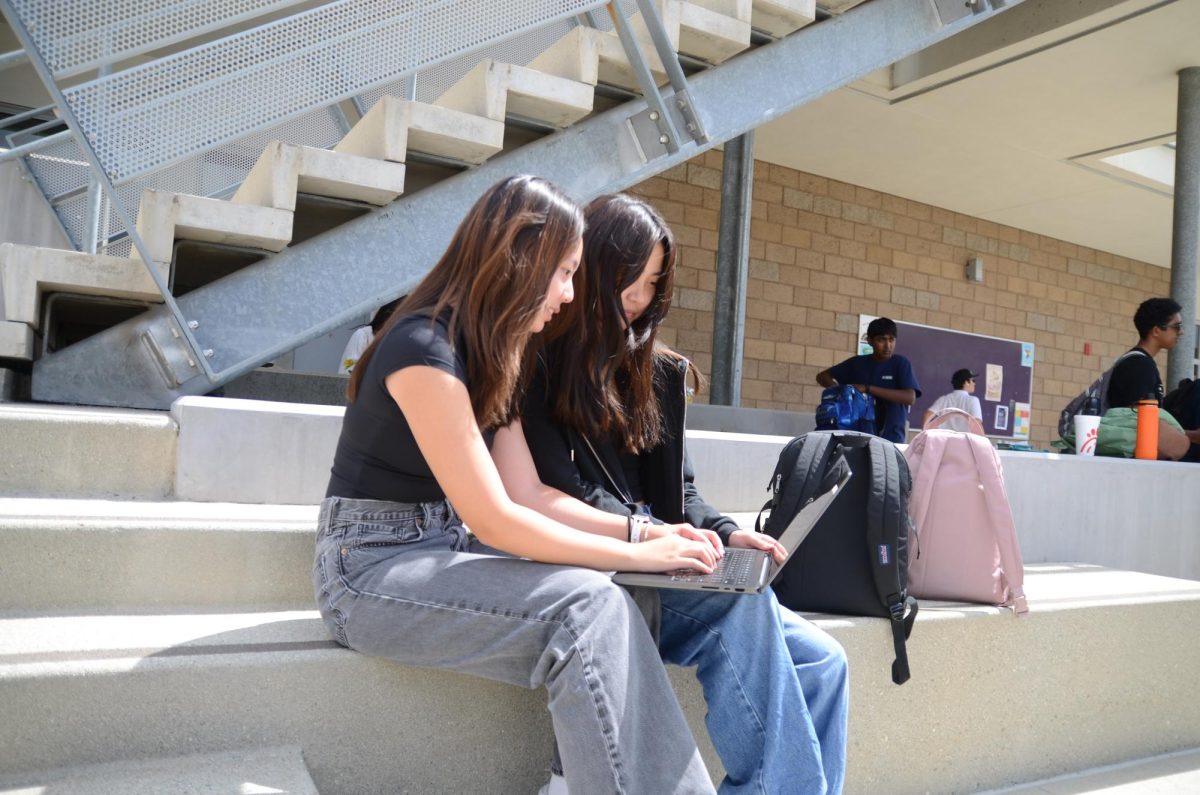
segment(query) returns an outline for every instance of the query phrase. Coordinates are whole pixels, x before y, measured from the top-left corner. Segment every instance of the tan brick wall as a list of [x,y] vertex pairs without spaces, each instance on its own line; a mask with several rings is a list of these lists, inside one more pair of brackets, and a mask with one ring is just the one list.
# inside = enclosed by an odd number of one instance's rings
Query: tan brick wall
[[[1055,436],[1059,410],[1137,339],[1131,316],[1142,299],[1169,293],[1169,272],[1163,268],[822,177],[756,161],[754,175],[742,404],[751,407],[811,411],[820,399],[815,374],[854,353],[859,314],[883,315],[897,320],[1032,342],[1036,345],[1031,442],[1045,448]],[[722,154],[713,150],[631,189],[655,205],[673,228],[681,253],[674,304],[662,335],[665,342],[692,358],[705,374],[711,370],[714,289]],[[985,259],[984,283],[966,282],[963,267],[973,254]],[[1083,342],[1092,342],[1092,355],[1083,356]]]

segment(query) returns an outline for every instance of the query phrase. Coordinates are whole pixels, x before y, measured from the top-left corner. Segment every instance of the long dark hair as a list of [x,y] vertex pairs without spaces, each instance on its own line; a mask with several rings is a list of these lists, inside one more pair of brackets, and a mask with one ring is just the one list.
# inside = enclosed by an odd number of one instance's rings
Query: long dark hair
[[[599,431],[614,438],[626,451],[635,452],[652,447],[662,439],[662,419],[654,387],[657,329],[669,310],[672,295],[676,250],[672,233],[659,213],[647,203],[627,195],[615,194],[598,197],[585,208],[584,267],[576,278],[576,300],[564,311],[551,330],[547,356],[554,370],[550,377],[551,410],[556,421],[589,436]],[[657,244],[663,247],[662,276],[657,280],[655,296],[643,314],[627,328],[620,294],[639,279]]]
[[579,207],[545,179],[525,175],[507,178],[489,188],[468,212],[440,260],[395,311],[352,370],[348,396],[353,402],[378,344],[401,318],[416,314],[429,315],[432,321],[448,308],[450,339],[465,345],[472,408],[481,428],[495,428],[507,424],[516,414],[528,368],[524,360],[532,323],[542,309],[554,271],[583,233],[583,217]]

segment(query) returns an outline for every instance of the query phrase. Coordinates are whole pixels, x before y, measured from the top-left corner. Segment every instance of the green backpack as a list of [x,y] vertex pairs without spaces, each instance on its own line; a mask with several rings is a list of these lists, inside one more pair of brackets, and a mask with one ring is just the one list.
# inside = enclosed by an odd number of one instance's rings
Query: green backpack
[[[1137,418],[1135,409],[1127,407],[1110,408],[1103,416],[1100,423],[1095,454],[1101,456],[1133,458],[1137,431]],[[1182,432],[1183,428],[1169,412],[1160,409],[1159,417],[1167,423]]]

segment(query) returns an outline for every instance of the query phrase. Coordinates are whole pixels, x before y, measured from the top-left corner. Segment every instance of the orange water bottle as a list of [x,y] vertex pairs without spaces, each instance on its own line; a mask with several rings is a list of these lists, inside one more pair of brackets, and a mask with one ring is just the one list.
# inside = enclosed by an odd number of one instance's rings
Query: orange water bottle
[[1159,406],[1155,395],[1147,395],[1138,401],[1136,410],[1137,414],[1136,439],[1134,454],[1136,459],[1157,460],[1158,456]]

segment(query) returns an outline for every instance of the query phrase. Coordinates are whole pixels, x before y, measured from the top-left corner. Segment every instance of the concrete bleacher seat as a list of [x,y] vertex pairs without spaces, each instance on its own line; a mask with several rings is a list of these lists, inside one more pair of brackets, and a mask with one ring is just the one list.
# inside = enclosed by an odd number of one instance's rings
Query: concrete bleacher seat
[[[13,442],[0,439],[0,469],[10,495],[102,497],[131,491],[137,498],[296,504],[315,504],[323,496],[343,411],[340,407],[188,396],[177,401],[171,413],[42,406],[0,405],[0,418]],[[1179,463],[1079,457],[1055,454],[999,451],[1025,562],[1081,562],[1200,580],[1200,537],[1182,530],[1181,517],[1200,516],[1200,467]],[[752,513],[762,508],[778,454],[790,436],[688,430],[688,446],[700,490],[710,502],[752,524]],[[80,476],[89,465],[73,456],[44,455],[42,449],[68,449],[79,444],[103,461],[128,462],[127,466],[98,467],[89,479]],[[721,425],[723,412],[694,405],[689,411],[704,426]],[[780,419],[771,412],[751,415],[750,425],[775,425]],[[799,432],[806,430],[810,415],[796,415]]]
[[0,795],[30,795],[56,792],[60,795],[113,795],[117,793],[139,793],[143,795],[165,795],[169,793],[237,793],[244,795],[283,793],[290,795],[319,795],[307,770],[299,746],[243,749],[234,751],[142,760],[126,760],[41,771],[33,776],[16,776],[5,783],[7,777],[0,775]]
[[[335,646],[312,607],[310,574],[316,510],[340,422],[340,409],[213,398],[184,398],[171,413],[41,406],[0,405],[0,476],[10,497],[0,498],[0,540],[6,551],[0,588],[0,787],[40,786],[62,772],[132,761],[151,770],[169,769],[170,759],[188,754],[221,755],[241,749],[299,747],[315,788],[323,793],[535,791],[545,775],[550,736],[544,693],[371,659]],[[891,635],[883,619],[811,616],[846,647],[853,668],[847,793],[967,792],[1200,745],[1200,705],[1193,689],[1194,639],[1200,629],[1200,582],[1077,563],[1027,565],[1026,586],[1032,613],[1023,620],[992,606],[924,602],[909,647],[913,679],[900,688],[890,683]],[[691,430],[688,443],[706,495],[746,523],[764,498],[773,461],[786,437]],[[722,771],[705,734],[703,696],[689,671],[671,668],[672,681],[714,777]],[[1033,457],[1036,466],[1121,466],[1137,480],[1153,462],[1102,462]],[[1033,489],[1022,484],[1020,457],[1005,456],[1016,506]],[[291,505],[263,498],[283,491],[299,483]],[[105,499],[53,499],[88,489]],[[1030,477],[1040,484],[1049,475],[1032,467]]]
[[[38,511],[34,501],[0,501],[0,529],[12,568],[56,572],[54,604],[14,583],[3,594],[10,608],[0,619],[0,697],[7,709],[0,730],[0,769],[14,779],[54,766],[275,745],[299,745],[320,792],[391,792],[401,779],[414,792],[533,791],[543,776],[550,739],[544,695],[450,673],[409,668],[349,652],[334,645],[315,611],[304,609],[314,519],[266,532],[251,513],[240,530],[224,505],[210,509],[225,519],[204,530],[152,525],[149,505],[136,520],[106,520],[98,506],[72,516],[69,505]],[[1190,685],[1193,668],[1191,638],[1200,630],[1200,583],[1086,566],[1032,566],[1025,582],[1033,612],[1022,620],[991,606],[926,603],[908,646],[914,678],[901,688],[890,684],[891,641],[885,620],[826,616],[811,617],[845,646],[852,662],[849,793],[967,791],[1200,744],[1200,707]],[[704,736],[702,694],[689,672],[672,668],[672,679],[715,776],[721,768]],[[186,580],[195,579],[173,594],[187,609],[154,602],[164,580]],[[266,611],[255,603],[282,599],[295,604]],[[243,601],[236,607],[221,603],[238,587]],[[193,508],[195,525],[205,524],[203,511]],[[229,571],[211,572],[223,558]],[[914,752],[928,764],[911,765]]]

